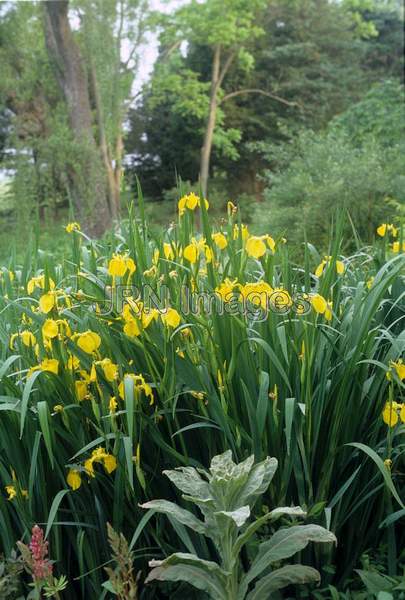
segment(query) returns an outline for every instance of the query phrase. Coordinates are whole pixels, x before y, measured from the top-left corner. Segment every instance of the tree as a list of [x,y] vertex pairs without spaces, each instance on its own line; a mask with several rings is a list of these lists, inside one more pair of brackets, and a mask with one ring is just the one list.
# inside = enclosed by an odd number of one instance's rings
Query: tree
[[[361,239],[365,242],[372,242],[378,223],[391,221],[399,205],[404,205],[403,162],[405,131],[403,120],[403,106],[404,94],[399,82],[387,81],[372,88],[361,101],[331,121],[325,131],[318,133],[306,131],[300,135],[293,146],[284,150],[284,162],[276,172],[269,170],[263,174],[267,183],[264,203],[256,208],[256,220],[265,231],[269,230],[275,235],[286,235],[292,243],[304,242],[304,230],[308,239],[320,245],[326,250],[330,232],[330,224],[338,208],[347,210]],[[351,223],[347,219],[345,239],[354,243]]]
[[129,109],[138,93],[132,89],[137,77],[140,60],[140,48],[149,25],[148,0],[115,0],[108,2],[101,0],[89,0],[79,3],[77,10],[81,22],[80,39],[87,65],[89,75],[90,95],[95,116],[95,123],[102,160],[106,170],[110,202],[119,209],[123,170],[122,166],[124,145],[123,140],[123,125]]
[[56,138],[64,139],[64,155],[70,154],[70,141],[64,109],[60,111],[60,96],[49,64],[38,7],[32,3],[21,3],[17,5],[6,5],[0,19],[0,59],[2,66],[2,76],[0,80],[0,105],[3,114],[7,116],[7,127],[5,131],[3,165],[15,173],[12,183],[13,197],[18,193],[19,207],[25,209],[17,211],[19,218],[29,216],[34,203],[42,209],[50,201],[56,204],[60,194],[69,195],[65,166],[66,159],[60,162],[60,153],[54,143]]
[[[223,84],[232,66],[236,64],[246,72],[253,68],[254,60],[249,50],[254,39],[264,32],[258,24],[258,15],[268,3],[264,0],[206,0],[203,4],[195,0],[181,8],[169,18],[162,36],[163,46],[170,38],[172,46],[164,51],[173,55],[172,60],[179,60],[172,50],[178,53],[182,42],[207,48],[210,53],[210,82],[200,82],[197,73],[188,69],[175,73],[164,69],[157,73],[158,83],[167,89],[169,80],[171,86],[184,93],[193,92],[193,100],[197,105],[189,109],[200,117],[204,116],[205,121],[200,163],[200,180],[203,193],[207,194],[207,189],[211,155],[217,123],[223,123],[223,115],[219,112],[221,104],[232,97],[246,93],[262,93],[279,101],[284,101],[266,90],[248,89],[236,90],[226,95],[223,92]],[[223,144],[235,141],[240,135],[234,130],[229,130],[227,139],[222,140]],[[178,102],[177,109],[181,112],[188,108],[183,96]]]
[[[374,56],[380,44],[380,36],[371,35],[376,27],[366,27],[361,36],[358,30],[359,17],[354,18],[349,6],[325,0],[271,0],[259,14],[262,33],[250,41],[246,49],[254,59],[254,69],[239,59],[232,63],[219,91],[210,170],[217,182],[224,175],[228,192],[233,196],[243,191],[261,198],[262,184],[256,176],[266,165],[260,150],[261,141],[266,140],[266,157],[270,140],[274,147],[273,167],[277,169],[282,145],[292,143],[305,127],[320,131],[336,115],[361,98],[374,80],[381,78],[382,72],[376,59],[372,63],[366,58],[369,54]],[[173,34],[174,15],[165,22],[161,38],[161,51],[149,86],[144,91],[141,102],[130,112],[131,132],[127,140],[127,150],[134,158],[134,168],[139,176],[147,180],[148,192],[156,197],[165,189],[175,186],[175,173],[184,179],[195,181],[201,159],[199,139],[204,138],[209,107],[213,52],[202,35],[197,37],[187,33],[187,47],[178,47],[179,41],[186,38],[184,32]],[[398,38],[389,37],[383,50],[386,56],[398,54]],[[379,29],[380,21],[375,19],[375,12],[362,15]],[[396,32],[401,28],[397,15],[393,14],[389,23],[396,22]]]
[[[55,73],[66,102],[71,127],[82,156],[82,173],[72,172],[75,183],[74,203],[80,214],[84,217],[83,197],[88,196],[88,208],[95,208],[86,218],[95,234],[103,233],[112,218],[116,218],[119,212],[120,189],[122,169],[122,127],[126,111],[125,104],[130,97],[133,75],[137,69],[137,52],[143,36],[146,11],[146,1],[118,0],[107,4],[97,0],[85,2],[79,12],[82,24],[83,51],[72,34],[68,16],[68,0],[48,0],[44,3],[45,11],[45,29],[48,51],[55,68]],[[135,34],[129,35],[129,40],[133,44],[127,60],[122,62],[122,46],[125,21]],[[98,78],[103,68],[104,81],[110,81],[110,93],[108,105]],[[90,201],[89,193],[98,200],[96,208]],[[93,122],[92,106],[96,115]],[[100,54],[106,62],[100,63]],[[106,47],[110,53],[105,54]]]
[[[88,230],[97,235],[101,234],[109,223],[112,216],[116,216],[116,207],[109,201],[106,183],[97,146],[92,127],[92,116],[87,76],[83,58],[77,43],[74,39],[68,16],[68,0],[47,0],[44,4],[46,42],[49,54],[54,66],[55,74],[62,92],[67,108],[70,126],[72,131],[77,151],[81,156],[80,168],[71,169],[69,175],[72,182],[73,202],[79,218],[85,225]],[[97,204],[92,201],[95,197]]]
[[[164,102],[152,107],[149,101],[149,95],[145,93],[135,107],[129,111],[129,120],[130,126],[125,142],[127,158],[130,162],[129,174],[135,174],[141,183],[142,189],[145,196],[155,199],[162,197],[163,190],[171,190],[176,184],[176,173],[185,181],[194,182],[199,163],[201,144],[201,133],[199,129],[199,123],[192,114],[181,115],[174,110],[172,99],[169,95]],[[136,189],[135,177],[131,177],[133,185]]]
[[0,113],[8,115],[10,124],[7,128],[6,153],[7,164],[15,171],[13,188],[25,198],[31,197],[31,203],[24,212],[28,213],[32,205],[65,204],[70,201],[83,225],[91,233],[100,235],[119,213],[122,179],[123,123],[133,98],[132,86],[138,72],[139,51],[147,23],[148,13],[146,0],[78,0],[71,4],[65,1],[57,2],[7,4],[0,16],[0,53],[3,70],[0,85]]
[[366,50],[362,60],[362,65],[364,70],[370,78],[377,82],[384,78],[393,78],[402,79],[404,70],[404,14],[402,2],[395,0],[382,0],[364,12],[363,17],[367,22],[372,22],[378,32],[378,36],[369,39],[365,41]]

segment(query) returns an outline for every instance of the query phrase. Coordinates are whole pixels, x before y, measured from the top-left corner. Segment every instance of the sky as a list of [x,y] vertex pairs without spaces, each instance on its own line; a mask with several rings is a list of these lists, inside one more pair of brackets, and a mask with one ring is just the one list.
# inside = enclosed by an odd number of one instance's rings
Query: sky
[[[141,57],[139,72],[139,76],[134,86],[134,91],[139,91],[144,83],[148,80],[158,55],[158,45],[157,34],[150,33],[147,37],[147,41],[140,49]],[[149,0],[151,8],[166,13],[170,13],[183,4],[187,3],[187,0]]]
[[[158,55],[158,37],[157,33],[148,33],[146,37],[146,41],[140,48],[140,53],[141,59],[139,67],[139,73],[134,83],[134,92],[138,92],[149,78]],[[183,4],[187,3],[188,0],[149,0],[149,5],[152,10],[170,14],[170,13]],[[131,51],[131,45],[124,40],[122,46],[122,60],[126,61]],[[79,20],[73,13],[70,17],[70,22],[73,29],[79,28]]]

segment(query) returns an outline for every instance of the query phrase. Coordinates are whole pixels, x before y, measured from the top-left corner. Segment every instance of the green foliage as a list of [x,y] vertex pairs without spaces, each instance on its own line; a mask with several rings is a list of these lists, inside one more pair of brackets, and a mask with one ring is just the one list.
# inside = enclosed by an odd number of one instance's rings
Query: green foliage
[[[202,3],[194,0],[162,19],[163,27],[159,38],[162,45],[161,58],[157,63],[148,95],[148,105],[152,111],[168,105],[175,114],[193,118],[200,133],[199,142],[201,146],[210,109],[210,98],[212,93],[216,100],[213,144],[219,154],[231,160],[236,160],[239,156],[237,145],[241,138],[241,133],[239,129],[226,126],[224,110],[221,105],[224,95],[224,87],[230,69],[246,76],[254,67],[254,58],[250,50],[255,39],[264,33],[259,24],[259,15],[266,7],[265,0],[224,0],[208,0]],[[184,44],[190,49],[199,48],[207,57],[208,72],[204,73],[182,51]],[[214,56],[218,56],[218,71],[215,82],[211,79],[214,75]],[[181,176],[186,178],[188,174],[182,171]],[[194,172],[193,179],[197,179],[198,173]]]
[[376,571],[356,570],[357,575],[358,574],[367,590],[367,592],[380,600],[392,600],[397,597],[401,598],[400,591],[405,592],[405,584],[403,578],[395,578],[380,574]]
[[379,4],[374,0],[344,0],[343,5],[352,20],[353,26],[358,36],[363,38],[378,37],[378,32],[373,22],[365,20],[363,15],[367,11],[372,11]]
[[[282,143],[293,144],[303,127],[320,132],[335,115],[340,115],[363,96],[373,83],[389,76],[400,78],[402,71],[402,22],[399,11],[385,3],[373,7],[357,6],[363,22],[369,22],[380,32],[377,37],[359,38],[353,25],[351,9],[341,3],[308,0],[271,2],[259,17],[263,33],[238,50],[238,57],[222,84],[222,99],[235,90],[258,89],[275,94],[288,104],[262,94],[248,93],[229,98],[219,105],[219,122],[213,150],[213,176],[226,171],[229,197],[237,197],[242,189],[258,198],[263,188],[255,177],[267,165],[256,146],[264,140],[269,140],[279,148]],[[193,37],[192,31],[187,30],[188,45],[179,52],[176,44],[187,35],[180,26],[174,33],[170,15],[163,23],[160,55],[154,69],[151,89],[144,90],[141,102],[131,112],[131,130],[127,139],[127,151],[136,157],[132,169],[142,179],[146,193],[161,197],[164,190],[174,187],[177,175],[185,180],[196,181],[198,176],[202,131],[208,108],[208,83],[211,77],[212,52],[203,36]],[[271,171],[280,169],[283,162],[272,158]],[[239,132],[238,139],[230,139],[231,130]],[[191,5],[188,11],[204,9]]]
[[[400,552],[396,563],[390,563],[387,570],[387,552],[390,548],[384,543],[376,548],[371,549],[362,555],[360,561],[359,568],[354,570],[353,574],[345,581],[345,585],[341,588],[330,584],[324,587],[320,587],[312,592],[314,600],[369,600],[373,599],[382,600],[405,600],[405,590],[403,585],[405,570],[405,555],[404,550]],[[387,575],[389,570],[395,574]]]
[[189,115],[201,121],[206,118],[208,111],[208,102],[209,82],[203,82],[199,81],[198,74],[191,70],[183,67],[176,61],[175,72],[172,72],[165,67],[157,71],[154,77],[152,85],[150,105],[152,110],[168,99],[172,102],[179,115],[183,117]]
[[[361,239],[365,241],[371,241],[378,224],[392,218],[395,211],[394,198],[399,205],[405,201],[402,163],[404,131],[402,116],[402,94],[399,84],[388,82],[376,87],[359,103],[331,122],[326,134],[320,135],[309,132],[302,133],[292,147],[263,146],[270,162],[278,160],[280,167],[278,172],[267,172],[265,176],[269,186],[265,192],[266,203],[257,207],[257,220],[263,223],[263,227],[284,235],[296,243],[303,241],[304,235],[326,247],[329,227],[337,207],[347,210]],[[347,222],[346,239],[351,238],[351,225]]]
[[66,199],[66,190],[63,183],[63,173],[66,167],[66,161],[60,157],[62,153],[71,154],[71,136],[66,126],[66,115],[60,106],[60,99],[47,56],[38,7],[31,3],[24,3],[17,6],[8,6],[0,21],[0,58],[2,65],[2,76],[0,84],[0,105],[5,108],[9,123],[6,139],[4,145],[8,151],[4,157],[4,166],[15,171],[11,186],[15,207],[15,198],[22,202],[26,210],[17,212],[21,222],[34,208],[48,206],[55,207],[62,197]]
[[297,564],[269,569],[272,565],[277,564],[302,550],[311,542],[332,543],[337,541],[334,534],[318,525],[296,525],[281,529],[258,545],[256,555],[252,560],[249,571],[243,572],[241,565],[241,554],[260,528],[273,522],[282,516],[305,517],[301,507],[286,507],[274,509],[248,525],[252,509],[258,499],[265,493],[273,478],[278,464],[276,459],[267,457],[264,461],[255,464],[253,455],[237,465],[233,462],[231,450],[212,458],[209,471],[198,470],[192,467],[184,467],[163,473],[183,492],[183,499],[195,504],[201,512],[204,520],[200,521],[190,512],[167,500],[155,500],[142,504],[142,508],[165,514],[179,523],[211,539],[219,556],[219,563],[204,560],[193,554],[175,553],[162,560],[154,560],[149,563],[153,568],[146,581],[184,581],[205,592],[214,600],[259,600],[289,585],[319,582],[321,577],[315,569]]
[[[384,542],[390,547],[385,562],[393,563],[404,542],[401,513],[403,501],[403,423],[389,429],[380,416],[389,396],[403,403],[404,383],[396,377],[388,381],[386,371],[403,355],[405,344],[403,328],[404,256],[391,254],[386,237],[348,257],[342,257],[340,229],[331,244],[329,265],[319,277],[313,274],[322,258],[310,244],[299,267],[289,257],[289,245],[275,238],[276,248],[257,260],[248,255],[243,239],[233,236],[239,213],[215,219],[201,213],[206,242],[201,241],[191,209],[166,227],[151,230],[141,195],[139,207],[115,231],[96,243],[77,230],[65,235],[67,251],[61,260],[29,241],[21,261],[12,256],[0,276],[0,536],[3,552],[9,557],[17,539],[27,539],[33,523],[45,523],[51,557],[70,582],[63,594],[64,600],[98,596],[103,590],[105,562],[111,561],[106,522],[127,538],[136,570],[145,570],[148,557],[164,557],[180,550],[212,562],[219,558],[209,538],[171,520],[183,546],[173,544],[173,529],[137,506],[153,498],[179,501],[161,471],[178,467],[204,467],[214,456],[231,449],[238,463],[253,454],[258,463],[271,455],[280,463],[270,487],[258,497],[253,513],[261,518],[272,507],[301,505],[311,523],[327,527],[340,539],[337,550],[313,551],[309,545],[301,551],[302,562],[322,569],[323,582],[341,588],[356,568],[363,552]],[[290,293],[320,294],[332,303],[330,320],[312,310],[304,316],[271,310],[266,319],[256,320],[252,314],[217,314],[202,304],[199,311],[184,313],[181,294],[184,286],[210,294],[228,278],[246,284],[288,289]],[[140,325],[139,336],[128,331],[121,307],[115,301],[106,315],[102,311],[113,282],[142,289],[147,283],[159,294],[164,284],[170,289],[170,305],[181,317],[177,327],[166,326],[161,316]],[[109,273],[110,259],[114,254],[129,255],[137,264],[136,272],[120,281]],[[94,462],[94,478],[84,466],[99,446],[115,459],[117,468],[109,474],[102,463]],[[98,350],[90,354],[79,348],[77,335],[90,330],[101,336]],[[207,263],[206,249],[211,239],[210,227],[222,231],[228,245],[222,250],[213,246],[215,260]],[[183,250],[195,236],[206,248],[195,264],[188,263]],[[47,314],[36,308],[53,280],[58,303]],[[47,318],[59,321],[60,335],[48,340],[42,330]],[[147,397],[128,375],[142,376],[154,398]],[[107,379],[102,366],[106,358],[116,364],[116,377]],[[58,374],[39,368],[45,359],[58,360]],[[20,334],[29,330],[35,337],[35,346],[25,345]],[[155,594],[156,588],[139,583],[139,595]],[[335,259],[344,260],[344,273],[336,273]],[[73,488],[66,479],[71,470],[77,471]],[[176,255],[167,259],[164,244],[169,244]],[[192,526],[206,527],[193,512]],[[255,544],[246,545],[247,558]],[[181,597],[183,587],[172,591]]]
[[225,48],[237,46],[242,48],[245,44],[263,33],[262,29],[257,23],[258,12],[266,7],[266,0],[208,0],[204,3],[193,0],[191,2],[180,8],[173,14],[165,18],[166,29],[162,39],[169,39],[171,44],[176,39],[185,40],[189,42],[212,47],[218,44]]
[[398,80],[388,80],[378,85],[375,85],[364,97],[361,101],[355,104],[342,114],[334,118],[330,126],[337,131],[343,130],[348,133],[350,139],[356,146],[360,146],[370,138],[375,140],[384,148],[399,148],[403,142],[405,131],[405,126],[402,119],[403,113],[404,89]]
[[18,598],[21,599],[21,578],[23,570],[23,565],[21,561],[17,556],[16,552],[14,550],[8,559],[4,558],[4,556],[0,556],[0,597],[4,600],[14,600]]

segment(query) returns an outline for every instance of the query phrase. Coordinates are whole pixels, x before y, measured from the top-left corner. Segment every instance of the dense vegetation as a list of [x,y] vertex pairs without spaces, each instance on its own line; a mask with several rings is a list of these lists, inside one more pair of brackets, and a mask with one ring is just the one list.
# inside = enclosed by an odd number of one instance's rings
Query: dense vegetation
[[[188,0],[153,4],[148,0],[58,0],[6,2],[0,10],[0,600],[170,599],[261,600],[267,599],[405,600],[405,396],[405,284],[403,66],[403,9],[397,0]],[[157,56],[148,74],[145,66],[155,49]]]
[[[356,229],[355,235],[364,241],[372,239],[377,224],[403,210],[405,200],[404,189],[404,171],[401,165],[405,150],[405,123],[403,117],[403,103],[400,85],[391,80],[377,85],[359,102],[331,121],[326,129],[321,135],[306,131],[300,134],[294,146],[284,151],[282,162],[277,171],[268,170],[265,174],[266,187],[264,192],[265,202],[257,205],[255,218],[265,230],[271,227],[278,234],[284,231],[297,242],[301,241],[306,233],[309,239],[316,239],[320,243],[327,243],[330,223],[337,206],[345,210],[349,216],[345,233],[346,241],[354,240],[353,223]],[[260,147],[270,161],[275,154],[275,146],[262,143]]]
[[[8,496],[1,495],[1,540],[8,556],[19,538],[26,539],[33,523],[44,523],[57,573],[66,575],[70,583],[63,598],[99,597],[104,576],[102,566],[109,558],[106,521],[132,541],[136,569],[145,569],[145,558],[155,558],[183,548],[211,561],[216,553],[199,536],[171,519],[172,528],[149,512],[146,518],[138,504],[156,498],[175,498],[175,491],[160,473],[167,468],[209,465],[210,458],[229,449],[240,461],[252,453],[258,462],[270,454],[280,463],[269,489],[259,494],[253,508],[255,518],[278,506],[300,505],[306,512],[305,522],[329,527],[338,539],[338,550],[304,551],[303,562],[320,568],[323,585],[348,586],[364,552],[380,551],[379,562],[390,576],[399,575],[403,537],[403,441],[405,414],[403,400],[404,294],[402,236],[393,225],[381,225],[376,244],[345,258],[340,253],[342,224],[338,225],[328,257],[323,258],[309,244],[301,267],[290,260],[288,242],[279,238],[251,236],[230,202],[227,221],[219,228],[208,217],[207,206],[191,193],[180,200],[178,222],[157,238],[150,234],[141,201],[137,221],[133,216],[102,243],[89,240],[74,222],[67,227],[72,247],[61,264],[29,248],[23,264],[11,264],[1,276],[1,426],[0,481]],[[184,597],[184,588],[144,588],[141,597]],[[150,288],[158,295],[158,307],[147,308]],[[264,537],[256,535],[243,562],[246,569],[252,549]],[[196,234],[194,219],[200,210],[203,236]]]

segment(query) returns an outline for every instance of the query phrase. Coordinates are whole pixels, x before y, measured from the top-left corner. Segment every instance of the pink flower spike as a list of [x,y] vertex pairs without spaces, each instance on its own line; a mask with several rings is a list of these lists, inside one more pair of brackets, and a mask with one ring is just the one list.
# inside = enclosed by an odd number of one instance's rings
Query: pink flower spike
[[51,577],[53,570],[53,566],[51,562],[47,557],[48,553],[48,541],[44,540],[44,531],[36,524],[32,529],[32,538],[29,546],[32,556],[32,572],[34,580],[46,580]]

